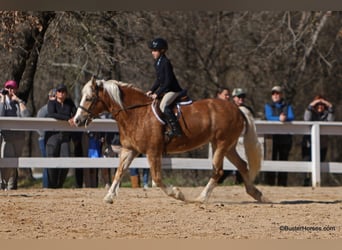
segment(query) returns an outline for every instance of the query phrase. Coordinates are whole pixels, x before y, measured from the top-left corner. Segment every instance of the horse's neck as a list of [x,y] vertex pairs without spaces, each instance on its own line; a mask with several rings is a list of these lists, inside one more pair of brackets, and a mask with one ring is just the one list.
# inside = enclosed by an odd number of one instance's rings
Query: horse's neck
[[131,88],[127,88],[123,90],[122,100],[125,107],[144,104],[151,102],[151,99],[149,98],[143,93],[137,90]]
[[145,95],[145,94],[134,89],[128,88],[123,88],[121,96],[122,100],[123,108],[121,108],[118,104],[114,102],[110,102],[111,104],[110,110],[114,117],[115,115],[117,122],[123,123],[136,121],[136,119],[140,119],[146,115],[147,111],[150,107],[149,103],[153,101]]

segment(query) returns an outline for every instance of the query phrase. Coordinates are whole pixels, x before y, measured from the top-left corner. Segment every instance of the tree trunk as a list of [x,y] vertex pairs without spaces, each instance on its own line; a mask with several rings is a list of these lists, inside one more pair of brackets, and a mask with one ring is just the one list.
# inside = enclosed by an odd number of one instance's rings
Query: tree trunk
[[[40,51],[42,47],[44,40],[44,36],[47,29],[51,21],[55,16],[55,12],[36,12],[36,17],[39,21],[39,25],[33,26],[28,25],[23,31],[23,39],[19,47],[15,52],[16,54],[14,62],[12,66],[12,74],[13,78],[18,82],[20,86],[18,96],[22,99],[28,102],[28,107],[34,114],[35,112],[33,97],[33,86],[36,69]],[[28,132],[28,136],[26,138],[24,150],[22,155],[30,156],[32,153],[32,132]],[[33,179],[32,172],[33,171],[29,168],[25,169],[19,169],[19,179]]]

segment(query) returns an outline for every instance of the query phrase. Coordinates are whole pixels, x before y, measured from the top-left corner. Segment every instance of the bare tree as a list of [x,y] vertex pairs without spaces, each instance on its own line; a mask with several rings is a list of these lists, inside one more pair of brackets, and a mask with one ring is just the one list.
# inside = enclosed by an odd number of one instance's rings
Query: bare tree
[[[15,79],[20,85],[20,91],[18,94],[23,100],[28,100],[31,95],[31,105],[33,102],[33,96],[32,94],[34,78],[36,72],[36,68],[40,50],[44,40],[44,35],[51,20],[54,16],[53,12],[16,12],[4,12],[0,13],[2,17],[1,21],[2,31],[1,36],[4,43],[4,47],[13,55],[11,58],[11,65],[6,69],[10,72],[8,74],[8,79]],[[24,150],[26,154],[31,155],[32,144],[31,133],[28,133],[29,137],[26,141],[27,146]],[[21,169],[19,172],[19,177],[32,178],[32,174],[31,169]]]
[[[58,83],[63,82],[73,91],[72,95],[77,103],[80,88],[93,74],[105,79],[112,78],[132,83],[145,90],[149,88],[154,80],[153,60],[146,43],[156,37],[163,37],[169,41],[168,57],[172,61],[177,78],[193,99],[197,99],[214,96],[216,88],[222,85],[230,88],[243,87],[248,91],[248,99],[259,117],[263,116],[264,105],[270,98],[269,92],[273,85],[284,85],[287,97],[293,104],[297,120],[301,120],[306,105],[317,91],[324,94],[335,104],[337,120],[342,118],[342,101],[337,93],[341,92],[342,32],[342,12],[326,11],[261,11],[257,12],[241,11],[237,12],[227,11],[95,11],[19,12],[1,12],[0,21],[0,37],[2,57],[0,67],[2,81],[13,76],[23,84],[21,96],[28,99],[33,111],[44,104],[45,100],[36,97]],[[341,160],[341,156],[332,152],[332,158]],[[14,68],[7,65],[19,65]]]

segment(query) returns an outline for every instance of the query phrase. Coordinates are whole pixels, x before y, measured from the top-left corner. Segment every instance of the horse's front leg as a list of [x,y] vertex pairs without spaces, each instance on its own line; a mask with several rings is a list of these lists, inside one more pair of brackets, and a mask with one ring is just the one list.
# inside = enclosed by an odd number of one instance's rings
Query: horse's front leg
[[150,166],[150,171],[152,179],[159,188],[161,188],[164,193],[176,199],[184,201],[186,199],[185,198],[183,194],[178,187],[167,187],[162,181],[162,172],[161,174],[162,159],[161,154],[159,155],[151,155],[147,154],[147,158]]
[[112,204],[115,196],[118,196],[118,193],[122,177],[125,172],[129,167],[134,158],[138,155],[138,152],[124,148],[122,148],[120,152],[120,158],[119,165],[115,174],[115,176],[111,186],[103,200],[107,203],[108,203]]
[[222,149],[215,149],[214,151],[212,165],[213,163],[213,171],[212,175],[207,184],[203,190],[200,194],[195,200],[195,202],[200,202],[202,203],[207,201],[211,195],[214,189],[217,185],[217,183],[219,179],[223,174],[223,157],[224,157]]

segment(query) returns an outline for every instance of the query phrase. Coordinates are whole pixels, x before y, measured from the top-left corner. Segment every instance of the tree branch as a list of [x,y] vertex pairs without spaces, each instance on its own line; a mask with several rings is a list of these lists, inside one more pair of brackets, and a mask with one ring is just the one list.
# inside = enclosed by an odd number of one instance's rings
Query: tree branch
[[311,52],[315,45],[319,34],[326,22],[328,17],[331,15],[331,11],[327,11],[323,16],[314,33],[312,37],[312,40],[310,46],[306,49],[301,67],[301,71],[304,71],[306,66],[307,58],[310,56]]

